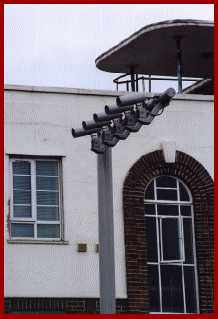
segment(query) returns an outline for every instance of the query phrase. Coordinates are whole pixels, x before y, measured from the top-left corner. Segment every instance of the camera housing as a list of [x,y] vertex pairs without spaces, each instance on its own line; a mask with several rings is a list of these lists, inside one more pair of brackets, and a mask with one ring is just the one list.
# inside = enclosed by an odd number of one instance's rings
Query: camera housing
[[144,101],[146,100],[146,94],[144,93],[134,93],[136,94],[132,94],[119,97],[116,98],[116,102],[119,108],[120,107],[124,107],[129,105],[133,105]]
[[99,114],[94,113],[93,116],[94,121],[98,123],[99,122],[111,120],[118,118],[122,118],[123,114],[122,113],[114,114],[109,115],[103,112],[101,113],[97,113]]
[[84,130],[88,130],[92,129],[101,128],[104,126],[107,126],[111,124],[111,123],[110,119],[109,121],[95,122],[94,120],[90,120],[88,121],[83,121],[82,124]]
[[91,135],[97,133],[101,131],[101,128],[97,128],[88,130],[84,130],[83,128],[77,128],[73,129],[72,127],[72,131],[71,131],[74,138],[80,137],[88,135]]
[[124,107],[119,107],[115,104],[116,105],[105,105],[105,113],[108,115],[121,113],[127,111],[132,110],[134,109],[134,105],[132,105]]

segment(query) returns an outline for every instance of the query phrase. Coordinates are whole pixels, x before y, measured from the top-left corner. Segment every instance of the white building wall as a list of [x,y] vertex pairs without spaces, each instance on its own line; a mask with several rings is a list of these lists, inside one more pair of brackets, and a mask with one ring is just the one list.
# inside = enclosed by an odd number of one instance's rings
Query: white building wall
[[[97,155],[90,151],[91,141],[90,136],[74,139],[70,130],[81,125],[82,120],[92,119],[92,114],[102,112],[106,104],[113,104],[117,95],[127,94],[127,92],[97,91],[70,89],[24,87],[5,85],[5,92],[5,297],[99,297],[99,273],[98,254],[94,250],[94,243],[98,242],[97,160]],[[204,166],[213,178],[213,96],[183,95],[178,94],[160,117],[155,118],[151,125],[142,127],[138,133],[133,133],[124,141],[120,141],[113,149],[113,178],[115,245],[116,284],[116,298],[126,298],[125,256],[122,203],[122,188],[125,177],[129,169],[141,156],[158,149],[162,149],[162,142],[167,140],[175,142],[177,150],[182,151],[192,156]],[[7,223],[9,211],[8,201],[10,197],[9,172],[9,154],[18,154],[55,156],[63,156],[63,192],[65,239],[69,243],[65,245],[49,244],[16,244],[8,243],[9,235],[7,228]],[[88,249],[86,253],[77,252],[77,241],[83,241],[87,243]]]

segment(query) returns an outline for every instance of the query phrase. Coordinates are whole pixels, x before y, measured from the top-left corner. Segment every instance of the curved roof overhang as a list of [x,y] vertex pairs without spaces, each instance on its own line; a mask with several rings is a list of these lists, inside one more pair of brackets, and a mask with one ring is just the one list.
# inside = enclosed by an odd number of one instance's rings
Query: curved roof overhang
[[135,66],[135,73],[150,75],[177,76],[177,38],[180,38],[181,51],[182,77],[207,78],[214,78],[214,22],[195,20],[173,20],[171,21],[166,21],[149,25],[143,28],[98,57],[95,61],[97,68],[103,71],[114,73],[130,73],[130,66]]

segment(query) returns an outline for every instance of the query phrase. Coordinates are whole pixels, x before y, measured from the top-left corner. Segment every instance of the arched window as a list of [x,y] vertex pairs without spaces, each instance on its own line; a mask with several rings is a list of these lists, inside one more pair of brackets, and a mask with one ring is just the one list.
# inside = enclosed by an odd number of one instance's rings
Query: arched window
[[146,188],[144,197],[145,209],[147,245],[148,280],[150,313],[191,313],[189,314],[199,313],[197,279],[194,227],[194,219],[191,193],[185,184],[179,179],[173,176],[161,175],[152,180]]

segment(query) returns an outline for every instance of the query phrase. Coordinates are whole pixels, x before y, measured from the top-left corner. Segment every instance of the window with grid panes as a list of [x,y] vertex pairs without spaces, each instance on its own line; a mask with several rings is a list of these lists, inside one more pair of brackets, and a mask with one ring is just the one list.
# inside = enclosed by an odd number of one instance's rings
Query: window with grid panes
[[145,206],[147,249],[149,297],[150,313],[168,313],[195,314],[199,313],[198,299],[196,262],[194,232],[194,220],[192,200],[191,194],[186,185],[180,180],[172,176],[160,176],[153,179],[146,188],[144,201]]
[[43,160],[39,159],[27,159],[10,159],[11,169],[11,182],[12,186],[11,193],[11,219],[10,230],[11,238],[16,239],[45,239],[47,240],[52,239],[59,240],[61,237],[61,225],[60,194],[60,162],[57,160],[51,160],[47,159]]

